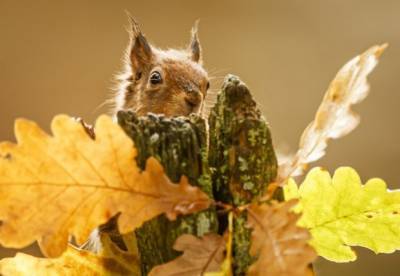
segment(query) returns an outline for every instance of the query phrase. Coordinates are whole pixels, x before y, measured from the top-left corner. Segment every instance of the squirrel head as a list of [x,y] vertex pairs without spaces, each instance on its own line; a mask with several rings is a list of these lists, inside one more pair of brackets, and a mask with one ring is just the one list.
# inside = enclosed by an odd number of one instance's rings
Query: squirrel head
[[191,40],[187,49],[181,50],[161,50],[151,45],[144,36],[135,20],[131,17],[131,25],[132,29],[130,43],[127,54],[127,60],[125,78],[116,99],[116,111],[123,110],[129,110],[133,111],[140,116],[149,113],[163,114],[168,117],[175,116],[186,116],[192,113],[199,113],[202,111],[204,99],[206,95],[209,85],[208,75],[202,65],[201,46],[198,37],[197,30],[198,22],[192,29],[191,36]]

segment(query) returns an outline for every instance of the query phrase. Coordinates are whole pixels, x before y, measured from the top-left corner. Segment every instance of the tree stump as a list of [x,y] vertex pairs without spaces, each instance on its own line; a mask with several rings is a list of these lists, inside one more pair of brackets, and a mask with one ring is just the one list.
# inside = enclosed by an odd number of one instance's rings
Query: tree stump
[[[138,117],[130,112],[118,112],[118,122],[125,131],[133,140],[138,152],[136,159],[138,166],[145,170],[145,161],[151,156],[155,157],[163,166],[168,177],[174,182],[178,182],[182,175],[186,175],[190,183],[198,187],[212,197],[212,187],[210,171],[208,165],[206,130],[206,124],[205,120],[195,115],[188,117],[166,118],[162,116],[149,114],[148,116]],[[156,265],[170,261],[181,254],[173,249],[176,238],[185,233],[200,236],[210,232],[216,232],[218,228],[217,218],[215,208],[207,210],[191,215],[180,217],[175,221],[170,221],[163,215],[149,221],[135,231],[139,253],[141,258],[142,274],[146,275]]]
[[[269,127],[262,115],[248,88],[238,77],[229,74],[225,79],[222,89],[218,96],[217,102],[211,111],[209,122],[210,143],[209,150],[209,163],[213,170],[212,179],[215,199],[237,206],[249,203],[258,198],[265,190],[268,184],[275,180],[277,173],[277,162],[272,143]],[[253,260],[249,254],[250,244],[250,230],[246,227],[247,221],[247,212],[236,214],[233,225],[233,262],[235,275],[243,275]]]
[[[166,173],[172,181],[178,182],[182,175],[186,175],[192,185],[196,185],[216,200],[236,206],[247,204],[258,198],[265,190],[267,185],[275,179],[277,172],[277,163],[273,147],[269,128],[245,84],[236,77],[229,74],[225,80],[216,104],[211,111],[209,119],[209,142],[207,144],[206,121],[198,116],[170,118],[150,114],[141,118],[130,112],[118,112],[118,122],[134,142],[138,152],[136,159],[139,166],[144,169],[146,159],[151,156],[157,158],[164,167]],[[170,221],[163,215],[147,222],[135,232],[142,265],[142,274],[146,275],[156,265],[170,261],[180,255],[172,247],[177,237],[185,233],[201,236],[209,232],[223,233],[226,227],[226,216],[218,218],[214,207],[196,214],[181,217],[174,221]],[[244,275],[253,260],[249,254],[251,230],[247,228],[247,213],[237,213],[234,220],[233,241],[234,275]]]

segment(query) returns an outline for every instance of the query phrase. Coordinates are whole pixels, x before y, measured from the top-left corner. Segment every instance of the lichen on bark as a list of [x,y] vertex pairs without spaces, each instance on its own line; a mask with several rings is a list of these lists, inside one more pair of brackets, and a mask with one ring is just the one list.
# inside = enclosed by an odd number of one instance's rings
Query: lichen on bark
[[[265,190],[268,184],[275,179],[277,172],[277,162],[272,143],[269,127],[262,115],[247,86],[236,76],[228,75],[225,79],[222,89],[218,96],[216,105],[212,108],[209,119],[209,133],[210,137],[209,162],[212,169],[212,179],[215,199],[237,206],[249,203],[257,199]],[[235,275],[243,275],[253,260],[249,253],[251,231],[246,227],[247,221],[247,213],[243,212],[236,215],[234,220],[233,243],[234,271]]]
[[[134,142],[138,152],[136,159],[139,166],[143,169],[147,158],[153,156],[160,161],[171,180],[177,182],[182,175],[186,175],[192,185],[198,186],[213,199],[236,206],[247,204],[257,199],[265,190],[268,184],[275,179],[277,171],[277,162],[272,144],[270,130],[248,88],[236,76],[228,75],[225,80],[222,88],[218,95],[217,103],[212,109],[208,119],[209,127],[209,140],[207,144],[206,121],[198,116],[167,118],[163,116],[150,114],[139,118],[133,112],[118,112],[118,122]],[[144,276],[156,265],[168,262],[180,254],[172,249],[176,238],[182,234],[187,233],[199,236],[209,232],[218,232],[222,234],[226,227],[224,216],[218,217],[214,208],[196,214],[181,217],[174,221],[170,221],[163,215],[147,222],[135,232],[142,265],[142,272]],[[235,275],[244,275],[253,260],[249,253],[251,231],[247,226],[247,212],[243,211],[236,214],[233,224],[233,262]]]
[[[212,198],[212,188],[211,177],[208,162],[205,120],[198,116],[167,118],[163,116],[149,114],[148,116],[138,117],[133,112],[118,112],[118,121],[121,126],[132,139],[138,151],[136,159],[139,166],[144,170],[146,159],[152,156],[159,160],[164,167],[166,173],[173,182],[178,182],[182,175],[187,176],[191,184],[199,187]],[[185,233],[201,236],[210,232],[216,232],[218,228],[216,209],[212,208],[195,214],[177,218],[175,221],[170,221],[163,215],[147,222],[135,232],[141,259],[142,272],[145,276],[156,265],[168,262],[181,254],[172,248],[176,238]]]

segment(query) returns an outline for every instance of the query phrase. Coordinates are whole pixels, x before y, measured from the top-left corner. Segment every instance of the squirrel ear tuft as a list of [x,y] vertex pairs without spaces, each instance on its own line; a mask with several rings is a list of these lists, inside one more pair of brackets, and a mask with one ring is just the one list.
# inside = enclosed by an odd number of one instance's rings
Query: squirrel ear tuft
[[200,43],[198,37],[198,28],[199,20],[196,20],[196,21],[191,31],[191,39],[189,47],[190,58],[195,62],[202,63],[202,56],[201,51],[202,51]]
[[153,55],[152,50],[150,45],[141,31],[137,22],[128,12],[128,17],[130,21],[130,30],[129,30],[131,42],[130,51],[130,59],[132,66],[133,71],[141,71],[142,68],[150,63],[152,59]]

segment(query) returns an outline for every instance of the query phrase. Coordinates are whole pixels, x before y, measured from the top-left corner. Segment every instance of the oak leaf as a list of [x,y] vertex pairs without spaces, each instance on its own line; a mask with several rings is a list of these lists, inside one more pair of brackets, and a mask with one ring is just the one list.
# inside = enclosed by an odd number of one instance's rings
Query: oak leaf
[[121,250],[112,242],[108,236],[103,234],[101,240],[103,246],[101,251],[96,254],[88,251],[82,250],[71,245],[69,245],[66,251],[58,258],[40,258],[21,253],[17,253],[16,257],[0,259],[0,274],[6,276],[31,276],[54,275],[62,275],[77,276],[84,275],[88,276],[93,275],[100,276],[112,275],[119,276],[137,276],[141,275],[140,268],[140,264],[137,255]]
[[99,116],[95,126],[95,140],[91,139],[79,122],[65,115],[60,115],[53,118],[52,127],[53,136],[48,135],[33,122],[21,119],[16,121],[15,131],[18,144],[4,142],[0,144],[0,219],[2,223],[0,229],[0,242],[3,246],[20,248],[28,245],[37,240],[44,254],[51,257],[57,257],[66,249],[68,236],[73,234],[78,244],[82,244],[94,228],[106,222],[117,213],[121,213],[118,219],[120,233],[128,233],[144,222],[164,212],[172,220],[178,215],[191,213],[208,207],[210,201],[206,194],[197,188],[190,186],[186,178],[182,177],[179,185],[171,183],[159,162],[153,158],[148,159],[145,171],[141,172],[135,161],[136,151],[131,140],[117,124],[109,116]]
[[310,235],[307,229],[301,228],[296,225],[299,215],[292,212],[291,208],[298,202],[295,200],[283,203],[273,203],[271,206],[266,204],[251,204],[248,210],[248,223],[252,230],[250,254],[258,259],[249,268],[248,275],[291,276],[305,276],[311,273],[309,266],[315,260],[317,256],[314,250],[308,243]]
[[225,239],[221,236],[213,233],[209,233],[200,238],[189,234],[185,234],[178,237],[174,245],[174,249],[178,251],[183,251],[183,254],[170,262],[154,267],[148,276],[170,276],[174,275],[197,276],[201,276],[208,272],[212,272],[219,271],[224,260]]
[[352,131],[359,123],[359,116],[351,110],[352,105],[359,103],[368,95],[369,89],[367,78],[377,64],[379,58],[387,46],[387,44],[378,46],[374,46],[369,49],[360,55],[355,57],[342,67],[330,84],[321,104],[318,109],[314,119],[307,127],[304,131],[301,137],[298,152],[292,157],[279,166],[278,182],[283,183],[290,177],[301,175],[308,164],[317,160],[324,156],[329,139],[336,139],[346,135]]
[[297,197],[299,201],[296,211],[303,213],[298,225],[310,230],[312,237],[310,244],[314,247],[319,255],[329,260],[337,262],[348,262],[356,259],[356,255],[350,246],[360,246],[368,248],[377,253],[390,253],[400,249],[400,190],[390,191],[383,180],[376,178],[370,180],[363,186],[359,176],[356,171],[348,167],[344,167],[336,170],[332,178],[327,171],[320,168],[314,168],[307,175],[300,187],[292,180],[284,187],[285,199],[289,200]]
[[208,272],[203,275],[206,276],[231,276],[233,275],[232,268],[232,255],[233,233],[233,212],[228,213],[228,228],[224,235],[224,237],[226,241],[226,251],[225,258],[221,265],[220,270],[215,272]]

